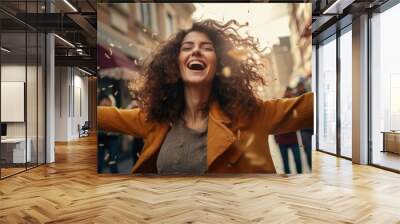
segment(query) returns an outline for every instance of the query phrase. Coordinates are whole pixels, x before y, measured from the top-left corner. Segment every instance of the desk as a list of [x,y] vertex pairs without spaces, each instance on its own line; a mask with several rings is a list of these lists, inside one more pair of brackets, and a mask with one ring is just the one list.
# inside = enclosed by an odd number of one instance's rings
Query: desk
[[383,133],[383,152],[390,152],[398,154],[400,154],[400,132],[398,131],[384,131],[380,133]]
[[[2,149],[1,155],[3,160],[4,158],[6,163],[20,163],[31,162],[31,146],[32,142],[30,138],[27,138],[27,140],[25,143],[25,138],[7,138],[5,139],[1,139],[1,151]],[[26,142],[28,142],[27,146],[25,152],[25,148]]]

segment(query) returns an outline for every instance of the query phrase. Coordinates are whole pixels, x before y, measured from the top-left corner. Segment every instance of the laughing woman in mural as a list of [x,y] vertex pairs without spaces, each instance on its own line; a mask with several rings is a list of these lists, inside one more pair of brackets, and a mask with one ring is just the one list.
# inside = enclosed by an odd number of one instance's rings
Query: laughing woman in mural
[[[295,131],[304,128],[312,127],[313,117],[313,96],[311,92],[295,98],[263,101],[256,95],[256,89],[266,83],[261,73],[262,65],[256,61],[256,55],[261,55],[257,42],[251,37],[242,38],[237,31],[240,27],[236,21],[229,21],[225,25],[212,20],[194,23],[190,29],[178,32],[175,36],[160,46],[151,57],[144,69],[145,81],[143,88],[138,91],[140,107],[132,110],[124,110],[111,107],[98,107],[98,129],[138,136],[144,138],[144,146],[139,158],[132,168],[132,173],[185,174],[226,173],[276,173],[268,144],[268,135]],[[245,57],[238,57],[238,49],[247,49]]]

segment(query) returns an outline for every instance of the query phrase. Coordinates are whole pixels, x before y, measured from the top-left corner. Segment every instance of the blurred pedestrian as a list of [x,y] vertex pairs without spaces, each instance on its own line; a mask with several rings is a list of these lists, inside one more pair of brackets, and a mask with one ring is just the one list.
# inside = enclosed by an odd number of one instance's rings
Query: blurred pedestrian
[[[297,174],[298,173],[302,173],[302,164],[300,150],[297,138],[296,132],[288,132],[290,133],[279,134],[274,136],[277,143],[279,147],[284,167],[284,170],[286,174],[290,174],[291,172],[289,164],[289,148],[292,151],[296,167]],[[294,95],[291,88],[287,87],[283,97],[288,98],[293,97]]]
[[[304,148],[304,151],[306,155],[308,166],[311,170],[312,168],[312,142],[313,128],[305,128],[307,129],[302,129],[300,130],[302,143]],[[300,79],[300,80],[296,88],[296,95],[298,96],[303,94],[310,90],[310,84],[309,86],[310,76],[307,76],[307,78]]]
[[[119,138],[118,134],[99,130],[98,133],[98,142],[97,169],[98,173],[102,173],[105,167],[109,167],[111,173],[118,173],[118,165],[119,143]],[[99,105],[102,106],[109,107],[113,106],[113,102],[116,102],[112,98],[112,96],[102,93],[99,97]]]

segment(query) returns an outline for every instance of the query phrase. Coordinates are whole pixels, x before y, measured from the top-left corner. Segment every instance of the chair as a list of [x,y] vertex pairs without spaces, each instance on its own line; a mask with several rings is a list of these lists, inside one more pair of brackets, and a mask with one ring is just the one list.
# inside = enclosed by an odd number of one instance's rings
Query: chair
[[80,127],[79,123],[78,126],[78,128],[79,138],[84,137],[90,136],[89,135],[90,126],[89,121],[85,121],[85,123]]

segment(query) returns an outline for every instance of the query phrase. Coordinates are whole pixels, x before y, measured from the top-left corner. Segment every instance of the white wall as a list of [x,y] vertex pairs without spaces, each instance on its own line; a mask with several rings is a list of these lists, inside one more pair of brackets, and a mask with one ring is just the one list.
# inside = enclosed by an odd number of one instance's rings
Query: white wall
[[68,141],[79,138],[78,128],[78,124],[82,126],[86,120],[88,122],[88,78],[83,76],[81,72],[75,68],[69,67],[56,67],[56,75],[55,108],[56,130],[55,137],[55,141]]
[[[2,65],[1,68],[1,75],[2,81],[20,81],[25,82],[25,65],[13,65],[9,64],[11,65]],[[29,67],[28,68],[29,70]]]
[[69,110],[68,112],[69,106],[68,102],[69,98],[68,94],[69,90],[70,77],[68,71],[69,71],[67,67],[56,67],[55,70],[55,141],[68,141],[68,130],[69,126],[68,124]]
[[70,104],[75,106],[72,108],[71,131],[70,135],[71,133],[72,138],[78,138],[79,136],[78,129],[78,125],[82,126],[85,122],[86,121],[88,121],[88,78],[86,77],[81,76],[82,74],[80,71],[75,69],[74,72],[74,79],[73,86],[74,91],[72,92],[73,96],[71,96],[74,101],[74,102]]

